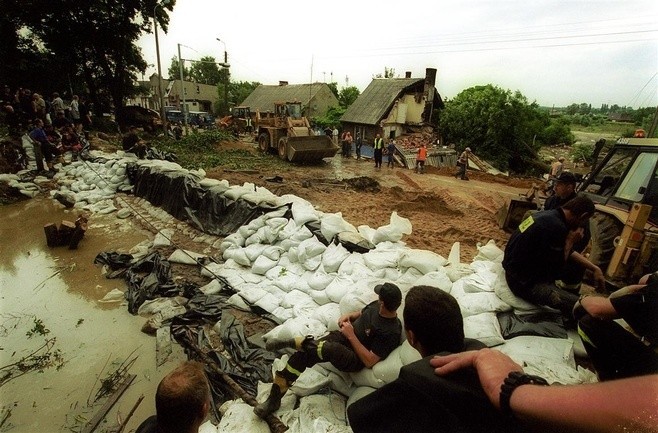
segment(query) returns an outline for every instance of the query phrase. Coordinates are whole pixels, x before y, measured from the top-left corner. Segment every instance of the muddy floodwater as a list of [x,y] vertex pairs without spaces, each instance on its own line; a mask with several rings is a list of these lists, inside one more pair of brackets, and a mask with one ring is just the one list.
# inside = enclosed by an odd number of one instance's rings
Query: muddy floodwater
[[[46,223],[59,223],[63,220],[75,221],[78,211],[66,211],[48,198],[37,199],[0,207],[0,331],[0,403],[2,407],[0,431],[25,432],[80,432],[83,425],[95,415],[101,404],[89,405],[99,387],[98,379],[103,379],[122,362],[133,357],[137,358],[129,372],[137,377],[114,407],[113,419],[100,425],[96,431],[103,431],[116,423],[117,412],[124,418],[142,394],[146,397],[125,429],[127,433],[154,410],[153,392],[160,378],[176,364],[156,368],[154,338],[139,331],[146,319],[128,314],[127,307],[119,302],[103,303],[98,301],[113,289],[126,290],[122,279],[111,280],[104,277],[99,266],[93,264],[94,257],[101,251],[127,251],[135,245],[149,238],[151,234],[136,227],[128,220],[118,219],[115,214],[90,217],[88,231],[76,250],[69,250],[65,247],[47,248],[43,227]],[[14,369],[13,379],[6,381],[6,367],[37,350],[49,339],[55,339],[50,353],[61,352],[60,368],[47,368],[42,372],[30,371],[20,377]]]

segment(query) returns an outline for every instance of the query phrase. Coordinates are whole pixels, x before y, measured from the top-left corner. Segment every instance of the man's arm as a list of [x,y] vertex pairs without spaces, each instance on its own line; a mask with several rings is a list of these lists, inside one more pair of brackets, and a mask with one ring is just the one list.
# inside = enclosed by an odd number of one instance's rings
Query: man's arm
[[[658,425],[655,418],[658,411],[658,374],[632,378],[616,380],[600,383],[569,386],[551,386],[521,385],[511,395],[510,406],[515,417],[521,420],[544,424],[560,430],[591,432],[658,432]],[[495,407],[500,408],[500,391],[504,380],[511,371],[522,371],[521,367],[505,354],[496,350],[482,349],[482,350],[435,357],[430,362],[435,369],[435,373],[442,376],[463,368],[472,367],[476,369],[482,386],[490,401]]]
[[574,250],[569,256],[570,260],[574,261],[584,268],[591,271],[598,290],[602,292],[605,291],[605,278],[601,269],[596,265],[591,262],[580,253]]
[[359,310],[340,316],[338,323],[339,328],[341,327],[343,323],[348,322],[352,322],[359,318],[361,315],[361,310]]
[[381,358],[377,355],[368,349],[360,342],[356,336],[351,322],[344,322],[339,331],[347,338],[356,354],[367,368],[372,368]]

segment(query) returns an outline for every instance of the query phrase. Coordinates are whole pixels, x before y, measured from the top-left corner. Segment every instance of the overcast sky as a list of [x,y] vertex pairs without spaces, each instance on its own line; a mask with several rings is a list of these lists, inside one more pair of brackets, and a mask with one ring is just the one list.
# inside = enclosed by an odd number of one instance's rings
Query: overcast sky
[[[436,86],[442,96],[452,98],[470,86],[491,84],[520,93],[544,106],[558,106],[586,102],[597,108],[606,103],[639,107],[658,106],[658,0],[485,0],[347,1],[255,0],[249,1],[177,0],[167,33],[159,29],[162,71],[165,76],[180,43],[182,59],[197,60],[206,55],[222,60],[225,42],[233,80],[277,84],[281,79],[293,84],[336,81],[339,88],[349,85],[364,90],[375,74],[384,72],[385,67],[394,68],[397,75],[404,77],[405,71],[411,71],[413,77],[423,77],[427,67],[438,69]],[[140,38],[139,45],[149,66],[146,76],[156,71],[155,37],[152,33]]]

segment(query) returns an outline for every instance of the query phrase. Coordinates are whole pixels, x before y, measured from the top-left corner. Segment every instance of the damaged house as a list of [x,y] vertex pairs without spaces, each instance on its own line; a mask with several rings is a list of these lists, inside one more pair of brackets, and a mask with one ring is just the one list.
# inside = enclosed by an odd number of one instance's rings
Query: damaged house
[[302,102],[302,115],[308,118],[325,115],[329,108],[339,105],[339,101],[326,83],[298,84],[290,84],[286,81],[280,81],[278,85],[260,85],[239,105],[250,107],[252,112],[274,112],[274,102]]
[[411,78],[411,72],[406,72],[405,78],[375,78],[353,104],[349,107],[341,118],[342,130],[351,132],[354,137],[359,132],[366,142],[371,142],[378,133],[385,138],[395,138],[410,132],[418,132],[425,126],[433,126],[436,120],[432,118],[434,109],[443,108],[443,102],[440,95],[435,87],[436,69],[427,68],[425,78]]

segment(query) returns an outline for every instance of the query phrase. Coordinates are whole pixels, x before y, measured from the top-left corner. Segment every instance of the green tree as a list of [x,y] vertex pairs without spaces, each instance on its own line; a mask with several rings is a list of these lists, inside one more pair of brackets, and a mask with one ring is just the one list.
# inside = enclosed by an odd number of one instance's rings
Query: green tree
[[[178,58],[177,56],[172,57],[170,66],[168,70],[168,80],[180,80],[180,68]],[[185,80],[189,79],[191,75],[190,68],[186,67],[183,61],[183,76]]]
[[343,107],[330,107],[324,116],[315,117],[312,119],[312,123],[321,127],[322,128],[338,126],[340,125],[340,119],[347,109]]
[[339,93],[336,82],[330,82],[332,83],[327,83],[327,84],[334,95],[338,100],[339,98]]
[[214,57],[210,56],[206,56],[195,62],[194,61],[190,69],[190,75],[191,79],[199,83],[214,85],[219,84],[222,78],[219,67]]
[[357,99],[360,94],[360,92],[358,88],[354,86],[348,86],[350,87],[345,87],[340,90],[338,98],[341,107],[347,108]]
[[[11,27],[16,33],[18,51],[21,59],[30,59],[29,53],[38,58],[48,58],[52,55],[62,65],[57,72],[70,81],[74,92],[82,90],[88,93],[98,107],[103,97],[110,99],[116,108],[121,107],[126,98],[135,94],[138,74],[144,72],[147,66],[141,52],[135,43],[142,34],[152,30],[154,12],[162,29],[166,31],[169,21],[168,12],[174,8],[175,0],[154,9],[153,0],[89,0],[82,8],[78,1],[62,0],[55,2],[44,0],[23,1],[19,0],[3,0],[3,16],[11,16]],[[49,71],[41,77],[43,84],[52,79],[53,71]],[[34,63],[26,63],[12,72],[31,69]]]
[[514,93],[491,85],[473,87],[463,91],[452,100],[447,102],[440,119],[440,128],[447,143],[455,143],[459,151],[468,146],[479,156],[489,161],[495,166],[503,171],[526,172],[536,163],[536,152],[542,143],[537,140],[538,135],[550,124],[548,114],[540,109],[536,103],[528,103],[527,99],[518,91]]

